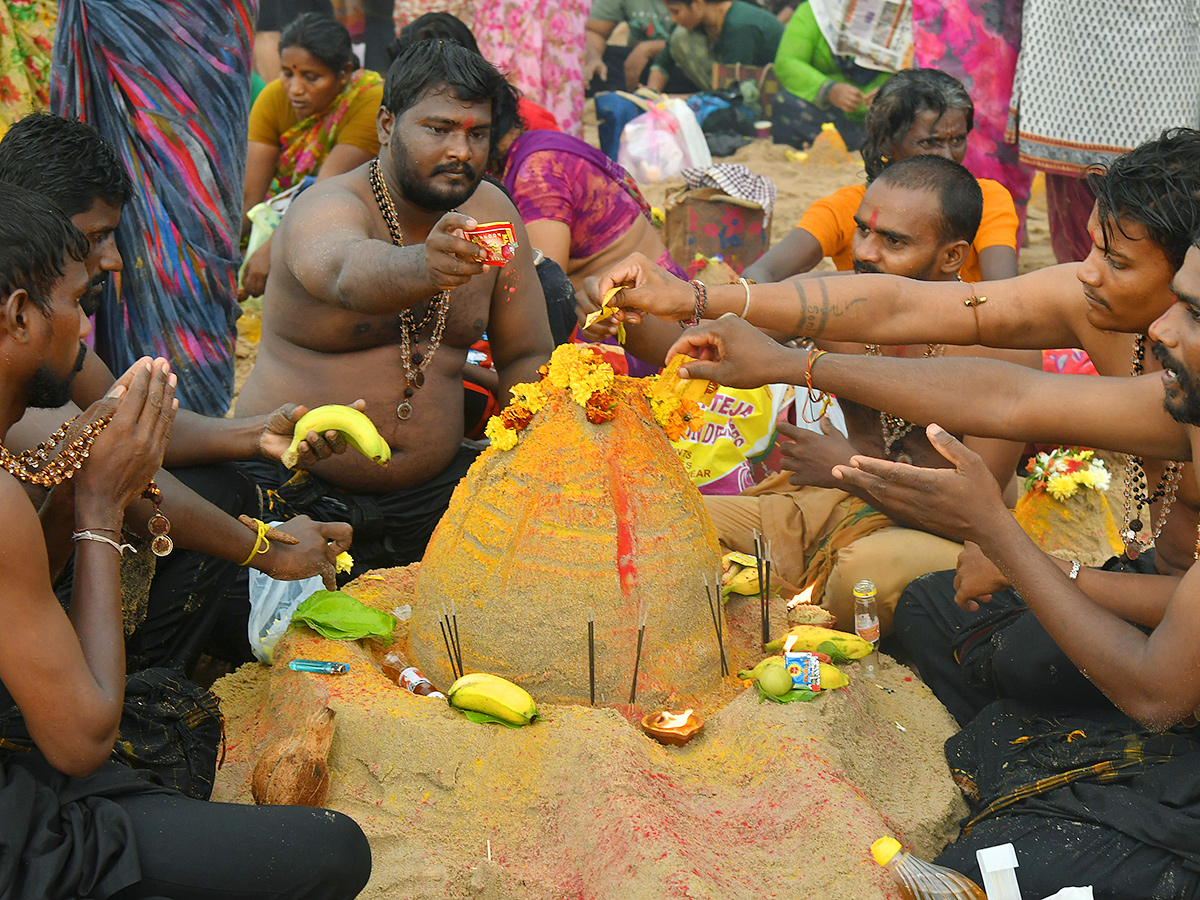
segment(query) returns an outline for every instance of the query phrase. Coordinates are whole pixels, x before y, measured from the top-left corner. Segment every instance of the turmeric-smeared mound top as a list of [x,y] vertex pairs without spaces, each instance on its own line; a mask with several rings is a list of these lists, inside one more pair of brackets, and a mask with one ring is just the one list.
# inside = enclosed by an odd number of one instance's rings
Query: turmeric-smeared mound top
[[587,420],[593,424],[601,424],[614,418],[623,392],[637,392],[646,397],[656,421],[671,440],[677,440],[686,431],[698,431],[700,426],[700,406],[692,400],[681,397],[673,391],[664,389],[659,375],[636,379],[616,375],[611,366],[592,348],[578,344],[564,344],[555,349],[549,362],[538,370],[542,377],[540,382],[518,384],[512,388],[512,402],[499,414],[491,418],[486,428],[486,434],[498,450],[509,450],[516,446],[519,434],[545,406],[553,392],[569,394],[572,400],[584,409]]

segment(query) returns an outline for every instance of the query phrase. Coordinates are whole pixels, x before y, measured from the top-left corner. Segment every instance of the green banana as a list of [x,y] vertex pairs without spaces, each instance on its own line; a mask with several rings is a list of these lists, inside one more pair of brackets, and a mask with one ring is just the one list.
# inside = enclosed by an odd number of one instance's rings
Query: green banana
[[776,664],[783,665],[783,657],[778,655],[766,657],[757,663],[752,669],[739,671],[737,675],[738,679],[753,681],[758,679],[762,673],[768,666]]
[[374,424],[364,413],[352,407],[333,404],[321,406],[309,411],[296,422],[292,443],[281,456],[281,463],[293,469],[298,462],[298,447],[311,431],[322,435],[328,431],[338,431],[347,442],[366,456],[381,465],[386,465],[391,456],[391,448],[379,433]]
[[844,658],[848,660],[860,659],[874,651],[874,645],[853,634],[812,625],[795,625],[783,636],[764,645],[764,649],[770,652],[783,650],[787,636],[795,636],[796,640],[792,645],[792,650],[803,651],[820,651],[828,654],[835,659]]
[[526,725],[538,714],[535,702],[530,694],[514,683],[498,676],[487,673],[471,673],[456,680],[447,692],[450,705],[463,710],[469,710],[487,714],[513,725]]

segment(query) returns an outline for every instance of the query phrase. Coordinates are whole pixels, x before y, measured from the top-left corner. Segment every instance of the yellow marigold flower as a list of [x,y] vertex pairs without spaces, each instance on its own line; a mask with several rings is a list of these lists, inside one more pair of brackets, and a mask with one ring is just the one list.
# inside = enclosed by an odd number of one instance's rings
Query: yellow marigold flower
[[540,383],[523,383],[514,386],[511,390],[514,404],[527,408],[530,412],[535,414],[545,407],[548,399],[544,389]]
[[511,450],[518,443],[518,437],[516,432],[506,427],[498,416],[492,416],[485,429],[486,435],[497,449],[503,451]]
[[1068,475],[1054,474],[1049,477],[1046,487],[1048,491],[1055,500],[1062,501],[1067,499],[1074,495],[1078,490],[1078,485],[1076,481],[1073,477]]

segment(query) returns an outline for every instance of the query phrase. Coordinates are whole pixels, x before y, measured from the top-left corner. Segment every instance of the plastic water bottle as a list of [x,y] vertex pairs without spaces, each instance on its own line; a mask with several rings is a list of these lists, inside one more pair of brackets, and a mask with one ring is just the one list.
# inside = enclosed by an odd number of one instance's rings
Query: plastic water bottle
[[987,900],[987,896],[975,882],[955,871],[924,861],[903,850],[899,842],[890,837],[883,837],[874,842],[871,849],[875,861],[889,872],[905,900]]
[[[864,579],[856,583],[853,589],[855,601],[854,615],[856,635],[876,647],[880,637],[880,627],[878,618],[875,585],[869,580]],[[862,660],[862,675],[870,680],[876,678],[877,657],[874,651]]]

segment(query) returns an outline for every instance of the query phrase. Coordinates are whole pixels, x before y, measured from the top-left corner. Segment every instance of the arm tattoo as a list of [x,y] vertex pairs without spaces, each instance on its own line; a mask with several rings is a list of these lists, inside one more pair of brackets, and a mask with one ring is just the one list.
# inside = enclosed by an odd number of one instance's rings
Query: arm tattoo
[[866,302],[869,298],[861,296],[848,301],[843,307],[835,307],[830,300],[824,279],[818,278],[815,283],[821,294],[819,302],[810,304],[802,281],[794,282],[800,304],[799,316],[794,329],[795,334],[810,338],[817,338],[823,335],[830,319],[840,317],[849,312],[850,308],[860,302]]

